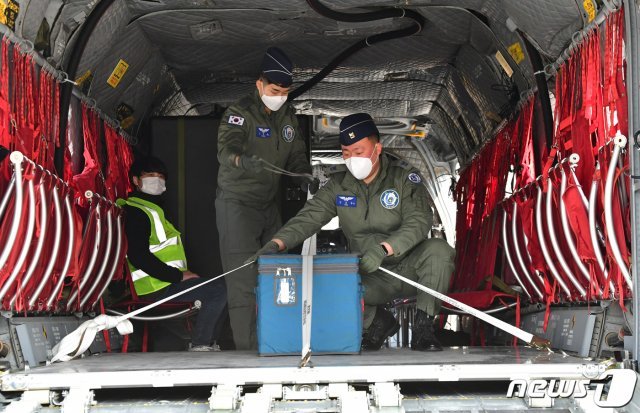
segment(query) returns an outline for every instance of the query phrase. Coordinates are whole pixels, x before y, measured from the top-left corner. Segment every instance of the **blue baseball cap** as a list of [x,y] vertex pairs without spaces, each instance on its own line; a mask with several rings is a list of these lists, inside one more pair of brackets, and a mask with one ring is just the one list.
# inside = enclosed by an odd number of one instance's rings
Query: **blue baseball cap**
[[353,144],[364,138],[374,135],[379,136],[379,132],[373,120],[369,114],[365,113],[357,113],[344,117],[340,123],[340,129],[339,138],[341,145],[348,146]]
[[261,69],[263,74],[270,82],[287,87],[292,84],[292,74],[293,64],[285,53],[280,49],[276,47],[269,47],[267,50],[263,58]]

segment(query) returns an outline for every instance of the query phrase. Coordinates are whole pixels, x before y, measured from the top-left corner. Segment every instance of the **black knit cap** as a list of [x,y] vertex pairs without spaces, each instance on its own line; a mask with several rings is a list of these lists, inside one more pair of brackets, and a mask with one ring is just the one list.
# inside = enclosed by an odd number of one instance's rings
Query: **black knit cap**
[[339,138],[341,145],[348,146],[353,144],[364,138],[374,135],[379,136],[379,132],[373,120],[369,114],[365,113],[357,113],[344,117],[340,123],[340,129]]
[[263,75],[271,82],[288,88],[292,83],[292,74],[293,64],[285,53],[280,49],[276,47],[270,47],[266,52],[263,59],[261,67]]

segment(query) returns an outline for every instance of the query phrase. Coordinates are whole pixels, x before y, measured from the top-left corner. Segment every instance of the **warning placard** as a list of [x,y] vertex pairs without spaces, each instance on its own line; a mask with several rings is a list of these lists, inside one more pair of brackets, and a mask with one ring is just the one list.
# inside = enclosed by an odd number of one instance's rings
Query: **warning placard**
[[112,72],[107,81],[107,82],[111,87],[116,88],[120,82],[127,71],[129,66],[124,60],[120,59],[118,63]]

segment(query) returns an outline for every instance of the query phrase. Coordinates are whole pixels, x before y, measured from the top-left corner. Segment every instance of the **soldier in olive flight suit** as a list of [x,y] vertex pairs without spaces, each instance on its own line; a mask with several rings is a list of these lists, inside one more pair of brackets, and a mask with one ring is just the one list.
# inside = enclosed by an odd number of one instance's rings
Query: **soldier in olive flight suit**
[[365,301],[363,350],[378,350],[387,338],[398,331],[399,325],[391,313],[383,309],[382,305],[396,298],[417,296],[417,310],[412,332],[411,348],[415,350],[441,350],[441,346],[433,333],[433,317],[439,312],[440,302],[428,294],[378,270],[381,265],[437,291],[446,292],[454,267],[455,250],[442,239],[427,237],[432,225],[433,214],[428,203],[428,195],[418,171],[403,161],[394,161],[383,154],[378,131],[369,114],[360,113],[345,117],[340,124],[340,139],[343,157],[349,172],[335,173],[326,185],[318,191],[314,198],[308,201],[301,211],[274,235],[273,239],[257,252],[250,260],[264,254],[271,254],[294,247],[318,231],[337,214],[352,251],[363,253],[360,263]]
[[[220,244],[220,253],[224,271],[229,271],[241,265],[258,248],[270,239],[281,226],[281,219],[275,200],[280,184],[280,175],[264,170],[264,160],[280,168],[297,173],[311,173],[311,167],[306,155],[306,145],[300,132],[293,108],[285,102],[292,82],[292,63],[281,49],[273,47],[268,49],[263,59],[260,76],[253,92],[228,108],[222,118],[218,132],[218,160],[220,164],[216,200],[216,218]],[[228,292],[228,306],[236,349],[257,349],[256,331],[255,296],[257,273],[255,268],[245,268],[226,277]],[[310,178],[301,183],[317,187],[317,182]]]

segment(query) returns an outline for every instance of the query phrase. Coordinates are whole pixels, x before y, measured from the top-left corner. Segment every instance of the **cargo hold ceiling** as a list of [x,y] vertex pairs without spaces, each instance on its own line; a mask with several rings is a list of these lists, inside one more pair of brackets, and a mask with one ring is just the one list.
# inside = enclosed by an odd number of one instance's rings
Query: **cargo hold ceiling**
[[[356,13],[391,7],[404,7],[420,13],[426,20],[423,31],[416,35],[377,44],[359,51],[344,61],[320,83],[293,102],[299,114],[339,117],[358,111],[367,111],[380,118],[406,118],[426,127],[442,158],[457,156],[463,164],[491,133],[499,121],[511,113],[520,94],[535,85],[530,62],[523,40],[514,28],[523,31],[545,59],[552,60],[570,43],[572,34],[589,23],[583,2],[575,0],[449,0],[397,1],[321,0],[325,6],[338,11]],[[301,0],[189,0],[115,0],[95,28],[80,61],[76,77],[84,90],[104,112],[121,121],[123,127],[135,134],[143,120],[151,115],[207,115],[216,113],[253,88],[262,54],[268,46],[277,45],[284,49],[294,62],[295,87],[312,77],[344,49],[367,36],[410,26],[411,20],[404,18],[392,18],[360,23],[345,23],[322,17]],[[33,43],[55,64],[64,69],[78,37],[79,28],[99,0],[52,1],[21,0],[15,32]],[[125,71],[116,83],[109,81],[116,69]]]

